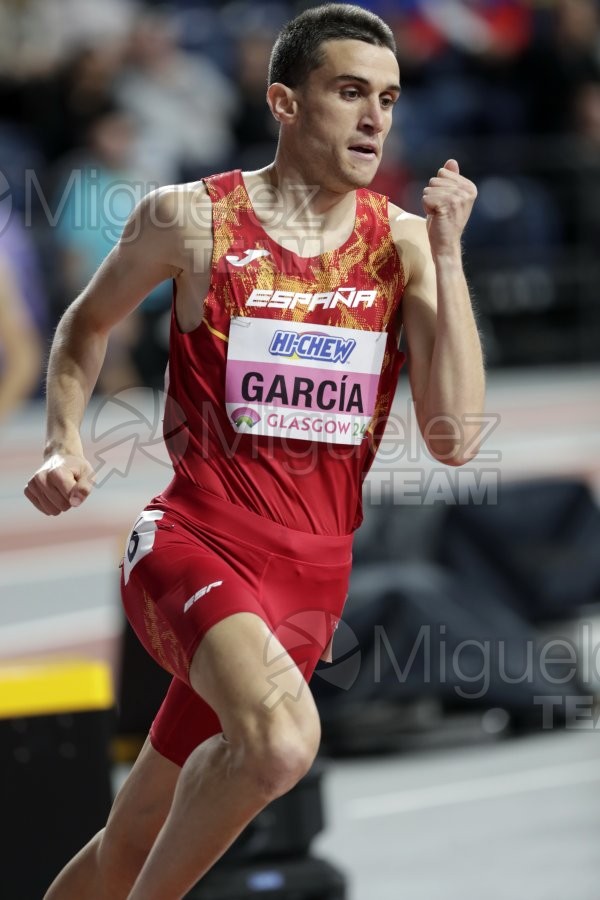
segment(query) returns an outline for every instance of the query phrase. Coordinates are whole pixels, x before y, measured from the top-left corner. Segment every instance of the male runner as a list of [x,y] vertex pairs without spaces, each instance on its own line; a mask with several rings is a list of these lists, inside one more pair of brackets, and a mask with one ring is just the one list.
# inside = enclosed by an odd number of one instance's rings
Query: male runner
[[[430,181],[422,196],[427,220],[405,213],[366,189],[376,172],[400,88],[393,34],[379,18],[357,7],[332,4],[303,12],[281,32],[271,55],[267,101],[281,131],[275,162],[258,172],[229,173],[151,194],[139,205],[119,244],[59,323],[48,370],[48,431],[44,463],[28,484],[25,495],[45,514],[56,515],[80,504],[90,493],[93,478],[78,435],[80,424],[100,368],[110,330],[162,279],[175,280],[165,432],[176,429],[177,409],[184,410],[188,431],[185,451],[172,445],[175,479],[142,513],[134,526],[122,567],[123,600],[131,622],[148,651],[175,676],[148,740],[113,808],[106,827],[70,863],[47,892],[47,900],[174,900],[186,894],[265,805],[294,786],[313,764],[321,735],[311,691],[301,689],[328,647],[346,597],[353,532],[361,520],[360,488],[380,439],[402,359],[397,343],[401,323],[405,331],[410,382],[420,429],[433,456],[451,465],[462,465],[472,455],[473,432],[461,419],[482,411],[484,380],[480,343],[461,263],[460,239],[477,191],[450,159]],[[298,622],[308,638],[298,647]],[[276,658],[277,684],[269,679]]]

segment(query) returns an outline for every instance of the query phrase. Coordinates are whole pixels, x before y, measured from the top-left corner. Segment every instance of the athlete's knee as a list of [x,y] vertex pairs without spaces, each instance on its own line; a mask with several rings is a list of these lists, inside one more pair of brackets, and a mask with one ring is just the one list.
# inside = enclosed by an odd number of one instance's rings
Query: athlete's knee
[[282,704],[280,708],[270,710],[263,708],[245,716],[231,737],[241,764],[254,782],[259,793],[271,800],[287,792],[308,772],[316,757],[320,741],[320,725],[317,711],[309,706],[301,713],[296,709],[292,715],[288,706]]

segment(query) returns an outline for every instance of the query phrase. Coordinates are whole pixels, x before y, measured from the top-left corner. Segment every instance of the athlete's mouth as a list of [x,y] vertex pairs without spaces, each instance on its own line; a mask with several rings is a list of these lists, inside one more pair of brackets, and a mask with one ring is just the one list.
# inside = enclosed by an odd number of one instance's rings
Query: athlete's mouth
[[367,143],[363,143],[350,146],[349,149],[355,153],[359,154],[366,159],[373,159],[377,157],[377,149],[375,145]]

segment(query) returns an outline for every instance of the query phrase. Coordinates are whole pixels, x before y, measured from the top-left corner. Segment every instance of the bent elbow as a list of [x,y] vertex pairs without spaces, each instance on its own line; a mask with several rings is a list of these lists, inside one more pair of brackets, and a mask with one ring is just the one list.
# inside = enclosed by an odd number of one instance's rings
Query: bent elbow
[[455,467],[460,467],[466,465],[474,460],[477,454],[475,453],[458,453],[453,457],[447,461],[447,465]]
[[427,445],[429,452],[436,461],[444,464],[450,467],[461,467],[473,461],[476,457],[479,450],[479,446],[466,445],[462,445],[450,440],[443,442],[438,439],[434,445],[430,444]]

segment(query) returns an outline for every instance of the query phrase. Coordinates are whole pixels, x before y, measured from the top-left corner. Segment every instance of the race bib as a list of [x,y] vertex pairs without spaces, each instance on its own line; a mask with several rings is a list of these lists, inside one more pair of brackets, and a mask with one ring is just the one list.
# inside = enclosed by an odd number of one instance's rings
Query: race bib
[[284,438],[306,439],[339,444],[359,444],[363,439],[374,413],[387,333],[250,317],[231,318],[226,376],[226,409],[235,431]]

